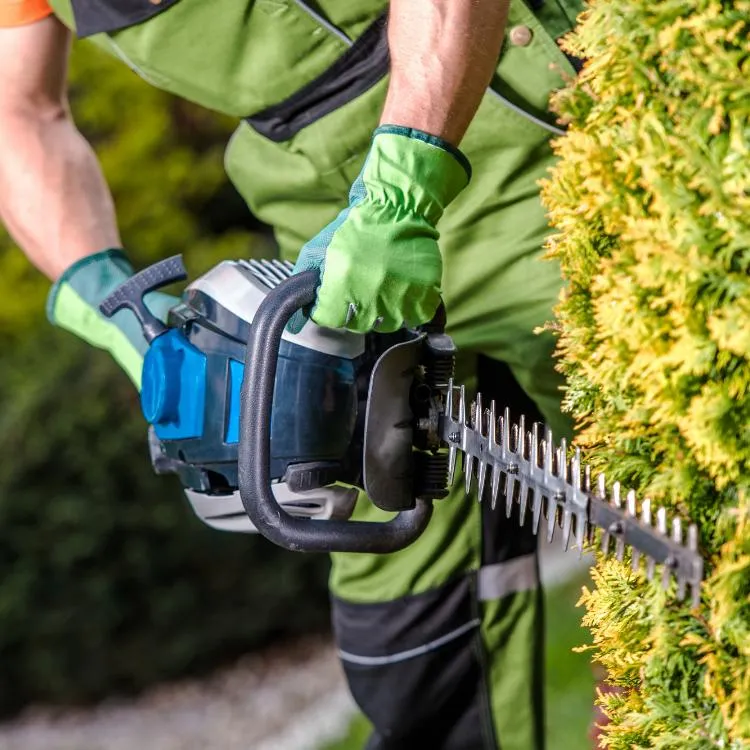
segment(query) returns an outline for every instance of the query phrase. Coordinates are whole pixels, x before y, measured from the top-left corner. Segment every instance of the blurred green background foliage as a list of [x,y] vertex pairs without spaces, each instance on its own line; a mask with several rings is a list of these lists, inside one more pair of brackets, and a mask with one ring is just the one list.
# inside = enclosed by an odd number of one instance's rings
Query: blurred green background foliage
[[[81,702],[138,690],[158,681],[202,672],[265,642],[327,627],[326,557],[289,555],[259,537],[218,533],[203,526],[193,515],[176,478],[154,476],[148,456],[145,425],[134,388],[109,357],[46,323],[44,304],[50,284],[0,230],[0,466],[0,713],[11,712],[30,702]],[[271,255],[274,246],[268,230],[257,223],[223,175],[223,146],[235,124],[150,88],[125,66],[84,42],[75,46],[71,75],[71,101],[77,124],[94,145],[115,198],[123,240],[137,268],[181,252],[193,278],[224,258]]]

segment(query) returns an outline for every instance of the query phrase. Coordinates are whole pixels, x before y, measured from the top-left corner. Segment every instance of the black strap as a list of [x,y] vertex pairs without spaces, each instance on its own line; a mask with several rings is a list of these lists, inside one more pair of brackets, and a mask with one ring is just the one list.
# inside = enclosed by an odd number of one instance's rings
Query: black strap
[[162,0],[157,3],[146,0],[71,0],[75,21],[77,37],[84,38],[99,33],[111,33],[145,21],[174,5],[178,0]]
[[245,119],[258,133],[275,142],[283,142],[290,139],[304,128],[360,96],[387,75],[390,65],[386,28],[386,14],[375,21],[334,64],[321,75],[285,100]]

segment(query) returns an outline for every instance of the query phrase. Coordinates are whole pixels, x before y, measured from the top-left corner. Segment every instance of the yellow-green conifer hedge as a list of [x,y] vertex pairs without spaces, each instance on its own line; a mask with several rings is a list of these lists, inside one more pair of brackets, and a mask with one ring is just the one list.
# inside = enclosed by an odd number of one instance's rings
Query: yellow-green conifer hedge
[[593,590],[584,592],[585,623],[593,632],[596,657],[608,668],[609,680],[624,690],[600,699],[611,720],[605,745],[616,750],[652,749],[750,748],[750,3],[712,0],[595,0],[566,44],[570,52],[588,61],[579,77],[555,97],[556,109],[569,124],[569,133],[555,144],[560,160],[543,189],[555,233],[550,241],[550,254],[560,261],[568,285],[558,308],[561,366],[570,382],[565,401],[580,425],[580,439],[597,465],[647,498],[701,524],[700,547],[707,559],[707,580],[698,609],[677,602],[626,564],[600,559],[595,569]]

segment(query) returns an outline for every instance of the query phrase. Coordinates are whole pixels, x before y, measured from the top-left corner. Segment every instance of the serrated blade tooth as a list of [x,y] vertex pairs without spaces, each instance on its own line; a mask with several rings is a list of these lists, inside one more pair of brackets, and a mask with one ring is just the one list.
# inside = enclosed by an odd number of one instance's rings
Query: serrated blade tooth
[[[582,537],[590,545],[594,545],[596,527],[593,525],[589,525],[587,511],[581,511],[579,514],[579,521],[583,524],[584,530]],[[584,467],[584,489],[586,493],[592,494],[592,478],[590,465],[586,464]],[[583,554],[583,544],[581,547],[581,554]]]
[[453,402],[454,382],[453,378],[449,378],[447,389],[446,410],[446,416],[448,420],[452,420],[453,416]]
[[505,479],[506,514],[506,518],[510,518],[512,514],[512,508],[515,485],[515,481],[512,474],[506,472]]
[[535,488],[532,491],[532,525],[534,535],[538,534],[538,531],[541,514],[543,499],[541,492]]
[[645,498],[642,504],[641,513],[641,518],[642,522],[650,526],[651,526],[652,522],[651,513],[651,501],[649,498]]
[[[451,441],[449,446],[448,459],[448,486],[452,487],[454,482],[458,449]],[[449,421],[453,421],[454,407],[454,381],[451,377],[448,382],[447,390],[446,413],[446,417]]]
[[635,572],[639,571],[640,565],[640,552],[633,547],[631,550],[631,569]]
[[661,533],[665,535],[667,534],[667,525],[666,510],[664,507],[660,507],[657,511],[657,530]]
[[683,601],[685,597],[686,593],[686,587],[687,583],[686,579],[682,576],[678,575],[677,579],[678,583],[677,593],[677,597],[679,601]]
[[[471,491],[474,464],[474,457],[468,454],[464,454],[462,458],[463,467],[465,478],[465,493],[468,497]],[[459,422],[463,428],[466,426],[467,409],[466,390],[464,385],[461,385],[459,399]]]
[[496,465],[492,467],[491,478],[491,507],[493,511],[496,506],[500,488],[501,473]]
[[545,449],[543,459],[543,468],[545,476],[551,476],[553,473],[554,451],[553,435],[551,429],[547,428],[545,434]]
[[674,518],[672,525],[672,540],[680,544],[684,543],[683,542],[682,525],[680,518]]
[[[666,536],[668,532],[667,512],[664,507],[660,507],[657,511],[657,530],[662,534]],[[661,584],[663,589],[668,589],[671,572],[670,566],[665,562],[662,568],[662,579]]]
[[564,551],[567,551],[569,547],[569,540],[571,531],[572,519],[572,512],[569,510],[564,510],[563,513],[562,540]]
[[527,445],[526,446],[527,438],[527,434],[525,428],[525,415],[520,415],[519,422],[517,427],[518,435],[516,443],[516,451],[520,459],[525,458]]
[[663,566],[662,575],[662,588],[666,590],[669,588],[669,584],[671,575],[671,570],[668,564],[665,562]]
[[632,516],[636,516],[636,507],[637,505],[636,494],[634,490],[629,490],[626,497],[627,509],[628,514]]
[[[488,450],[491,456],[495,456],[497,449],[497,436],[498,422],[496,404],[494,400],[490,402],[488,441]],[[491,469],[491,509],[495,509],[499,492],[499,486],[501,475],[498,466],[494,463]]]
[[568,473],[567,450],[567,440],[564,438],[561,439],[559,449],[560,453],[559,466],[561,479],[566,482],[568,481]]
[[571,481],[573,487],[579,490],[582,489],[581,462],[581,456],[580,449],[576,447],[574,455],[571,459],[570,463]]
[[484,491],[485,487],[488,464],[486,462],[479,460],[478,477],[478,500],[481,502],[484,495]]
[[[688,529],[688,549],[693,552],[698,552],[698,528],[695,524],[691,524]],[[692,601],[692,607],[697,608],[700,604],[700,583],[691,583]]]
[[476,395],[474,415],[474,427],[482,437],[484,436],[483,427],[483,420],[484,416],[483,411],[483,400],[482,395],[479,391]]
[[454,482],[455,476],[456,464],[458,452],[458,448],[453,445],[449,448],[448,459],[448,486],[452,487]]
[[688,548],[690,551],[697,552],[698,548],[698,528],[695,524],[691,524],[688,529]]
[[[571,478],[574,489],[578,491],[582,490],[582,478],[581,455],[580,449],[576,447],[570,463],[571,469]],[[576,530],[575,534],[576,544],[579,554],[579,559],[583,554],[583,539],[585,527],[581,520],[580,515],[575,515],[576,525]]]
[[[606,501],[607,497],[606,478],[605,474],[603,472],[598,474],[597,479],[597,495],[601,500]],[[603,529],[601,533],[600,547],[601,551],[605,556],[609,554],[609,549],[610,535],[607,530]]]
[[557,501],[551,496],[548,501],[547,532],[547,543],[553,542],[555,527],[557,519]]
[[522,480],[520,484],[519,495],[519,526],[523,526],[525,522],[525,517],[527,509],[529,488],[526,481]]
[[[622,507],[622,501],[620,492],[621,490],[621,486],[619,480],[613,484],[612,495],[612,503],[615,507],[620,508]],[[624,541],[620,535],[616,536],[615,549],[615,556],[618,561],[622,561],[624,557]]]
[[[512,510],[512,504],[515,497],[517,481],[515,473],[510,471],[506,475],[506,484],[505,488],[506,494],[506,513],[507,517],[510,517]],[[515,467],[509,467],[510,469]]]
[[579,558],[583,555],[587,526],[586,516],[584,512],[578,510],[575,515],[576,531],[576,541],[579,551]]
[[[669,581],[672,576],[673,561],[668,558],[664,562],[664,568],[661,575],[661,585],[664,590],[669,589]],[[672,522],[672,540],[676,542],[682,543],[682,523],[679,518],[675,518]],[[659,508],[659,512],[663,512],[664,533],[666,534],[668,526],[667,519],[667,512],[663,508]]]
[[[510,462],[506,475],[505,489],[506,499],[506,517],[510,518],[512,514],[512,506],[515,494],[517,465],[516,467],[516,455],[519,442],[517,425],[511,425],[509,409],[506,408],[504,414],[505,421],[508,426],[504,436],[507,440],[506,448],[509,453],[508,457]],[[512,450],[512,446],[515,446],[516,450]]]
[[[630,490],[627,494],[627,514],[635,518],[637,515],[637,500],[635,490]],[[632,547],[631,552],[631,570],[636,571],[639,569],[640,557],[639,551]]]
[[475,458],[468,454],[464,454],[463,459],[463,463],[465,479],[465,494],[468,496],[471,492]]
[[[642,505],[641,514],[641,519],[643,523],[651,527],[652,525],[651,501],[649,498],[645,498]],[[646,574],[649,581],[653,578],[655,567],[655,562],[653,558],[647,555],[646,558]]]
[[503,453],[510,452],[510,412],[507,406],[504,410],[503,418],[502,441],[502,449]]
[[625,548],[624,541],[619,537],[616,541],[615,556],[618,561],[622,562],[624,559],[624,554]]
[[622,502],[620,492],[621,487],[619,481],[617,481],[613,484],[612,493],[612,504],[620,509],[622,506]]
[[[672,537],[673,541],[679,544],[683,544],[683,536],[681,518],[674,518],[672,524]],[[685,598],[686,584],[684,577],[678,574],[676,577],[678,586],[677,591],[677,599],[681,601]]]
[[492,453],[497,445],[496,440],[497,423],[496,404],[494,400],[492,400],[490,406],[488,433],[488,450]]

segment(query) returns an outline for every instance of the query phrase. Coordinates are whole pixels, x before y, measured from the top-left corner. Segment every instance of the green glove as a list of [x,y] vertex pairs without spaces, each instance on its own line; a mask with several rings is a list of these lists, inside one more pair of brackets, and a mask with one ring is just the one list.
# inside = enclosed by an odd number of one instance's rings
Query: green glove
[[[108,350],[140,391],[143,358],[149,346],[133,313],[125,309],[119,311],[109,320],[98,311],[99,304],[117,287],[133,275],[133,269],[123,251],[119,249],[110,249],[81,259],[68,268],[52,287],[47,300],[47,316],[52,324],[68,330],[95,347]],[[144,298],[146,305],[153,314],[164,321],[170,308],[174,307],[180,300],[175,297],[158,292],[150,292]]]
[[[442,140],[417,130],[385,125],[376,130],[362,171],[351,188],[348,207],[301,250],[294,273],[315,269],[319,271],[321,280],[310,316],[317,325],[363,332],[375,329],[382,332],[397,331],[405,322],[412,326],[427,322],[432,318],[440,302],[442,263],[436,226],[445,209],[470,181],[470,165],[462,153]],[[303,313],[297,313],[288,324],[289,331],[299,332],[306,321]]]

